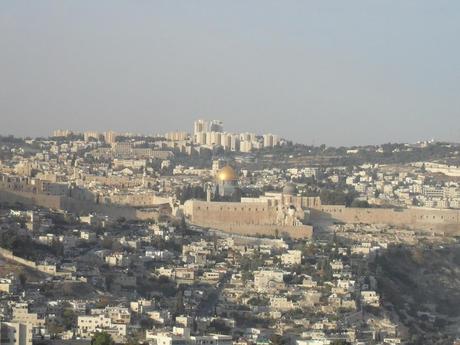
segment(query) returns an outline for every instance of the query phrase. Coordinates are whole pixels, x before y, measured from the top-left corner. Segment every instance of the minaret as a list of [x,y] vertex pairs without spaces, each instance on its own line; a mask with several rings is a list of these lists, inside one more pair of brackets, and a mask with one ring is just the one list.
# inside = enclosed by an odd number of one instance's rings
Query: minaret
[[208,183],[206,186],[206,190],[207,202],[211,202],[211,187]]

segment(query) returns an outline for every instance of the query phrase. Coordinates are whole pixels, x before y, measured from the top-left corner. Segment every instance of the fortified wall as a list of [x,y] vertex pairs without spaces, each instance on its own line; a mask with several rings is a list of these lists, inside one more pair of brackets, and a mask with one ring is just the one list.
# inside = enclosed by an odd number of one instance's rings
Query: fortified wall
[[55,265],[42,264],[38,264],[33,261],[29,260],[16,256],[10,251],[6,249],[0,247],[0,256],[2,256],[6,259],[10,260],[16,263],[26,266],[30,268],[35,269],[43,273],[55,276],[67,277],[71,277],[71,272],[63,271],[58,271]]
[[80,215],[91,213],[96,213],[113,218],[123,217],[127,219],[156,219],[161,215],[166,214],[171,211],[171,199],[158,196],[152,193],[122,194],[111,195],[106,197],[100,197],[87,189],[81,188],[67,188],[60,190],[50,190],[43,186],[48,185],[49,181],[36,180],[32,181],[27,176],[10,175],[0,174],[0,202],[8,203],[12,204],[19,203],[30,206],[36,205],[42,207],[58,210],[65,210]]
[[194,200],[187,200],[184,205],[184,213],[191,223],[201,226],[217,229],[222,231],[245,235],[252,235],[273,236],[286,234],[293,238],[308,238],[312,236],[313,231],[313,227],[309,225],[297,224],[280,224],[279,219],[279,209],[262,202],[241,203],[237,202],[209,202]]
[[102,203],[110,204],[123,205],[134,207],[148,207],[157,206],[163,204],[170,204],[172,201],[172,199],[158,196],[153,193],[140,193],[136,194],[116,194],[108,196],[102,199]]
[[[184,204],[184,212],[191,223],[243,235],[272,235],[285,232],[295,238],[310,237],[312,233],[312,227],[308,225],[279,225],[278,207],[262,202],[239,203],[235,202],[209,202],[190,200]],[[345,223],[366,224],[385,224],[417,230],[426,230],[443,234],[460,235],[460,210],[444,209],[413,208],[403,209],[365,208],[350,208],[340,205],[316,205],[310,209],[310,223],[317,224],[326,220]]]
[[402,226],[414,229],[427,230],[449,234],[460,234],[460,210],[444,209],[413,208],[403,209],[369,208],[350,208],[339,205],[322,205],[319,207],[311,210],[310,214],[312,223],[317,223],[323,220],[329,220],[347,223],[380,224],[387,224],[395,226]]
[[106,204],[99,204],[89,201],[63,196],[50,195],[17,190],[12,190],[0,187],[0,202],[5,202],[10,204],[19,203],[30,206],[38,206],[58,210],[65,210],[80,215],[91,213],[96,213],[113,218],[123,217],[129,220],[157,218],[162,212],[162,205],[157,206],[158,209],[148,210],[140,210],[126,205]]
[[0,202],[13,204],[16,203],[21,203],[25,205],[36,205],[47,208],[56,209],[61,209],[61,201],[62,197],[53,195],[39,194],[31,192],[26,191],[12,190],[0,187]]
[[276,223],[277,219],[277,215],[276,208],[268,206],[266,203],[251,203],[227,202],[210,202],[195,200],[187,200],[184,205],[184,213],[193,223],[219,223],[232,224],[236,226],[249,224],[254,225],[271,225]]

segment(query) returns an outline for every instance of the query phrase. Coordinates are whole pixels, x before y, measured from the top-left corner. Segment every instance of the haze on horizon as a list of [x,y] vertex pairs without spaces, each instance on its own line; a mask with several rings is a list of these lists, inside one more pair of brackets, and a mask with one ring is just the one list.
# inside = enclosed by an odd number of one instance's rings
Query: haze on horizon
[[416,141],[429,138],[460,142],[460,1],[393,0],[383,1],[178,1],[54,0],[32,1],[4,0],[0,5],[0,133],[27,136],[49,135],[53,129],[62,128],[77,130],[108,130],[157,133],[178,129],[190,131],[196,118],[222,119],[227,131],[272,132],[294,141],[309,144],[350,145]]

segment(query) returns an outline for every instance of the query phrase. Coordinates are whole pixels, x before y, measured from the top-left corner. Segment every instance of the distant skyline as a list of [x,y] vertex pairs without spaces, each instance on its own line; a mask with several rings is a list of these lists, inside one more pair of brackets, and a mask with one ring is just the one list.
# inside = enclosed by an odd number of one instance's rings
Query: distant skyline
[[0,2],[0,134],[27,136],[48,135],[55,129],[137,132],[149,134],[178,130],[192,131],[193,121],[199,118],[223,120],[226,131],[243,132],[274,133],[293,141],[308,144],[341,146],[406,142],[432,139],[460,142],[460,1],[393,0],[364,1],[256,1],[186,1],[50,0],[34,1],[6,0]]

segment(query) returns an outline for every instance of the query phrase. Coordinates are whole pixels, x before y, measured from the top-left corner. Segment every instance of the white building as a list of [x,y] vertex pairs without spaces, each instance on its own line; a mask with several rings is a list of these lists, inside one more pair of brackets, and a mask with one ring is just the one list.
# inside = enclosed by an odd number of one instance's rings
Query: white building
[[283,276],[284,276],[282,271],[263,270],[259,270],[254,272],[254,286],[256,290],[261,291],[273,288],[278,288],[284,286]]
[[283,265],[288,266],[299,265],[301,264],[302,254],[300,250],[289,250],[288,252],[281,255],[281,261]]

